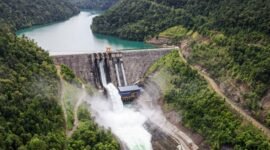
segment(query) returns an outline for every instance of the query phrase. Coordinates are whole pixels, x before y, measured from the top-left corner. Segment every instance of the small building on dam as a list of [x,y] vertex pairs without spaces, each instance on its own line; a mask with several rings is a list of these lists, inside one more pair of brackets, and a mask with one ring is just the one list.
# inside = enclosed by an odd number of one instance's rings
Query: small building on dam
[[66,55],[62,55],[52,56],[55,64],[58,65],[64,64],[71,68],[77,76],[89,83],[96,86],[99,89],[103,89],[99,62],[103,61],[103,66],[105,74],[106,83],[113,83],[118,89],[123,101],[129,101],[135,99],[139,96],[141,92],[141,88],[134,84],[143,77],[148,69],[156,60],[165,55],[175,48],[162,48],[160,49],[134,50],[128,51],[120,51],[100,53],[80,54]]
[[138,96],[139,98],[139,96],[141,92],[141,88],[139,86],[135,85],[131,85],[131,86],[118,87],[119,92],[123,101],[130,101],[136,99]]

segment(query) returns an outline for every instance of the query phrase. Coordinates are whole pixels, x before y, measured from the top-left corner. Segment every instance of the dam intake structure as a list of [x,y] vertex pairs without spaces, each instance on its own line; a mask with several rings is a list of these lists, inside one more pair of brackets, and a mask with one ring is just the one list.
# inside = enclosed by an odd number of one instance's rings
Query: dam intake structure
[[[118,51],[99,53],[82,54],[62,55],[52,56],[55,64],[59,65],[63,64],[71,68],[77,76],[89,83],[96,86],[99,89],[105,89],[104,85],[102,84],[102,80],[106,80],[105,83],[111,83],[117,87],[121,96],[123,101],[129,101],[134,99],[138,97],[140,93],[140,87],[134,84],[144,77],[144,75],[148,69],[155,61],[168,53],[177,48],[161,48],[159,49],[136,50]],[[102,79],[101,74],[100,68],[101,66],[100,62],[102,62],[102,67],[104,68],[105,78],[106,79]]]

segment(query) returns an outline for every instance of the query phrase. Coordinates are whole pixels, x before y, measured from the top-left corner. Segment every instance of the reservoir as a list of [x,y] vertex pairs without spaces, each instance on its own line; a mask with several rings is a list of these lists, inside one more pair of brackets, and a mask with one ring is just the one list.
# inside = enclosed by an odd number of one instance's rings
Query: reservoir
[[50,55],[69,54],[85,53],[100,52],[104,52],[108,46],[113,50],[134,49],[141,49],[152,48],[155,46],[141,42],[125,40],[116,37],[98,34],[94,34],[91,30],[90,26],[94,17],[102,13],[101,11],[89,10],[86,11],[82,11],[77,15],[65,21],[46,25],[38,26],[33,27],[20,30],[16,33],[19,36],[25,35],[27,37],[34,40],[38,45],[50,53]]

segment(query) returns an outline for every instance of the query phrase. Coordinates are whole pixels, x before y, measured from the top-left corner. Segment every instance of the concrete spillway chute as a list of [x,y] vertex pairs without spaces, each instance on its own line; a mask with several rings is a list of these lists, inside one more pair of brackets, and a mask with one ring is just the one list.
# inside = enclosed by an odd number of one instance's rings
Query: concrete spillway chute
[[117,77],[118,85],[118,86],[122,86],[120,78],[118,65],[119,64],[115,63],[115,69]]
[[127,82],[126,78],[125,71],[122,60],[121,62],[121,68],[123,76],[124,81],[124,85],[127,86],[128,85]]
[[[108,83],[112,83],[119,86],[125,86],[135,82],[145,75],[144,74],[150,65],[155,61],[161,57],[168,53],[175,48],[165,49],[141,50],[136,50],[121,52],[109,51],[109,50],[105,53],[96,53],[64,55],[52,56],[55,64],[58,65],[64,64],[70,67],[75,73],[78,76],[87,82],[90,83],[100,89],[103,88],[101,83],[100,72],[98,66],[99,61],[104,59],[104,69],[106,73],[106,78]],[[130,90],[130,88],[126,88],[122,90],[123,94],[127,89]]]

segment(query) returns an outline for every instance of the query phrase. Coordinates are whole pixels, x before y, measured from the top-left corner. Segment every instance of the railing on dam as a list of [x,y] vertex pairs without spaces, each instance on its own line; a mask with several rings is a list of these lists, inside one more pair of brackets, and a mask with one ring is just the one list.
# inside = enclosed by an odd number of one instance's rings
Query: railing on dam
[[[170,52],[172,50],[178,49],[178,47],[173,47],[169,48],[161,48],[138,50],[128,50],[114,51],[110,53],[103,52],[91,53],[85,53],[67,54],[68,53],[63,54],[50,56],[53,58],[55,64],[58,65],[64,64],[71,68],[74,71],[76,75],[88,82],[99,86],[98,82],[99,72],[97,68],[97,60],[103,59],[107,59],[106,68],[108,70],[107,79],[114,83],[116,85],[129,85],[134,83],[143,78],[145,73],[148,69],[156,60]],[[117,60],[117,68],[115,65],[115,60]],[[119,83],[117,78],[120,78],[121,83]],[[118,59],[114,59],[115,56],[120,58]],[[119,70],[116,72],[116,68]]]
[[179,49],[179,47],[168,47],[164,48],[158,48],[144,49],[120,49],[115,51],[126,52],[134,52],[149,51],[157,51],[168,50],[172,50]]
[[[112,53],[117,52],[121,52],[125,53],[132,52],[136,52],[151,51],[165,51],[179,49],[179,47],[169,47],[165,48],[160,48],[144,49],[120,49],[113,51],[112,52]],[[83,55],[88,54],[101,53],[105,53],[105,51],[98,51],[94,52],[89,50],[89,53],[85,52],[86,51],[80,52],[81,51],[71,52],[50,52],[50,56],[55,57],[53,56],[70,55]]]

